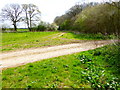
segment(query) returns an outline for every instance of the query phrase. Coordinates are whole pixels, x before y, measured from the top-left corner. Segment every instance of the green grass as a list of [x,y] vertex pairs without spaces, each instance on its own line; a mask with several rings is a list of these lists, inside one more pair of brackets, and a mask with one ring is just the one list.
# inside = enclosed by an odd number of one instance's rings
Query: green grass
[[2,78],[3,82],[2,84],[3,88],[92,88],[98,88],[102,87],[106,89],[111,88],[116,88],[119,86],[120,76],[119,71],[120,73],[120,65],[119,58],[120,54],[118,52],[120,49],[119,45],[111,45],[100,48],[93,50],[85,51],[83,52],[70,55],[67,55],[49,59],[32,63],[22,66],[14,68],[6,69],[8,70],[3,70],[2,74]]
[[62,39],[58,36],[62,33],[60,32],[25,32],[21,33],[2,33],[2,51],[7,51],[21,49],[27,48],[38,47],[45,46],[58,45],[68,43],[72,41],[69,39],[64,40],[66,39]]
[[0,71],[0,90],[2,89],[2,71]]
[[64,33],[63,38],[72,39],[85,40],[103,40],[112,39],[116,39],[118,38],[114,35],[103,35],[99,33],[100,34],[90,34],[80,33],[76,34],[73,32],[67,32],[67,34],[65,34]]
[[[17,32],[26,31],[30,31],[27,29],[23,29],[19,28],[18,27]],[[8,28],[4,31],[14,31],[14,29],[12,28]]]
[[50,46],[65,44],[77,42],[79,42],[79,40],[96,40],[109,39],[115,37],[113,36],[106,36],[99,34],[91,35],[93,34],[75,34],[70,32],[66,32],[66,33],[60,36],[61,32],[62,33],[64,32],[53,31],[55,32],[24,32],[8,33],[2,33],[2,44],[1,43],[0,45],[2,45],[2,48],[1,51],[8,51],[22,49],[35,47]]
[[17,29],[18,33],[20,31],[30,31],[27,29]]

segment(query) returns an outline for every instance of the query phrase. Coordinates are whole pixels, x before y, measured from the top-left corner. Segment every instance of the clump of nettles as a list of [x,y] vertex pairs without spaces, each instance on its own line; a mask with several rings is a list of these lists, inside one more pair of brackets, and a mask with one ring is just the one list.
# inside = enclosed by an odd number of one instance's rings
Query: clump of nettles
[[81,72],[81,76],[83,77],[81,77],[83,81],[80,82],[83,82],[90,83],[92,88],[97,88],[112,89],[110,88],[115,89],[117,89],[119,85],[118,80],[119,79],[115,77],[106,73],[105,74],[105,69],[104,68],[97,65],[91,60],[93,59],[86,57],[88,56],[82,55],[77,58],[79,59],[81,64],[85,64],[87,66],[83,68],[85,69]]

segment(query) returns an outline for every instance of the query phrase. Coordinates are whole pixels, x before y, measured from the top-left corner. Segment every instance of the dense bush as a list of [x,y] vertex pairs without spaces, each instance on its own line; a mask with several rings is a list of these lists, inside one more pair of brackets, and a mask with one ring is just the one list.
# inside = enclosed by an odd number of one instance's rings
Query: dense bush
[[54,24],[52,24],[41,22],[39,25],[32,28],[32,31],[53,31],[57,30],[57,26]]
[[[70,28],[69,28],[72,23],[73,25],[73,23],[76,18],[75,16],[82,12],[82,10],[83,10],[88,7],[90,6],[94,6],[98,4],[97,2],[93,2],[89,3],[85,3],[79,4],[80,3],[73,5],[75,6],[72,6],[68,11],[67,10],[65,14],[61,16],[57,16],[54,20],[54,22],[62,28],[64,23],[69,22],[71,23],[68,27],[67,29],[72,29]],[[66,25],[68,25],[67,23],[65,26],[64,24],[65,30],[67,26]],[[63,29],[64,29],[64,28],[63,27]]]
[[71,25],[71,21],[69,20],[65,20],[60,26],[59,30],[70,30],[72,28]]
[[78,17],[75,22],[74,24],[79,27],[78,30],[83,32],[90,33],[100,33],[98,32],[105,34],[114,34],[112,33],[118,34],[119,32],[120,25],[118,24],[119,22],[120,16],[118,16],[118,13],[120,13],[120,10],[115,7],[111,6],[107,4],[103,4],[99,5],[96,5],[98,6],[88,8],[86,9],[81,13],[76,17]]
[[[66,13],[60,17],[56,17],[54,21],[55,21],[56,24],[60,26],[59,30],[71,30],[87,33],[101,33],[105,35],[108,34],[114,34],[119,35],[120,31],[120,10],[119,8],[120,2],[115,2],[111,3],[105,3],[92,5],[83,4],[84,5],[82,6],[87,5],[84,9],[80,9],[80,7],[78,7],[74,9],[75,8],[70,8],[70,10]],[[79,11],[79,13],[77,12]],[[77,10],[78,8],[78,11]]]

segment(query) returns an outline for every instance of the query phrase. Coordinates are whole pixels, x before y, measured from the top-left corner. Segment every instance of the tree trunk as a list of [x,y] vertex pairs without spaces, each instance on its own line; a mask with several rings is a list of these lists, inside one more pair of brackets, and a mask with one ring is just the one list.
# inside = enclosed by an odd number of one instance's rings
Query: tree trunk
[[27,26],[29,30],[30,32],[31,30],[30,25],[27,13],[27,10],[26,12],[26,16]]
[[32,31],[30,27],[28,28],[30,32],[31,31]]
[[29,29],[31,32],[32,25],[31,21],[32,23],[31,18],[30,16],[30,18],[30,25]]
[[27,26],[29,30],[30,31],[31,31],[31,27],[30,29],[28,18],[27,20]]
[[14,31],[18,31],[17,30],[16,22],[15,21],[13,25],[14,27]]

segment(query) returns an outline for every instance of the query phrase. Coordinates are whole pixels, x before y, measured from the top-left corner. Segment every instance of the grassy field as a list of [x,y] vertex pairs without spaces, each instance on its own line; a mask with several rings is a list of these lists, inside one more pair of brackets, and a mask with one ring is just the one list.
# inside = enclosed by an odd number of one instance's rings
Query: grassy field
[[2,51],[7,51],[21,49],[29,48],[34,47],[34,48],[37,47],[46,46],[57,45],[64,44],[72,42],[72,40],[68,39],[62,39],[59,35],[62,33],[60,32],[26,32],[22,33],[3,33],[2,36]]
[[0,51],[8,51],[22,49],[35,47],[50,46],[57,45],[66,44],[70,43],[79,42],[79,40],[98,40],[109,39],[114,38],[114,35],[105,36],[100,34],[94,34],[96,35],[90,34],[75,34],[71,32],[63,32],[55,31],[53,32],[25,32],[9,33],[2,33],[2,44],[1,43],[0,45],[2,45],[2,48]]
[[117,52],[120,50],[119,43],[119,45],[114,45],[104,46],[104,47],[93,50],[85,51],[83,52],[70,55],[67,55],[49,59],[44,60],[18,67],[14,68],[6,69],[8,70],[3,70],[2,74],[2,78],[3,82],[2,84],[3,88],[101,88],[101,87],[105,89],[112,88],[118,88],[120,80],[120,73],[119,75],[120,69],[120,61],[119,63],[120,53]]
[[18,33],[20,31],[30,31],[27,29],[17,29]]

